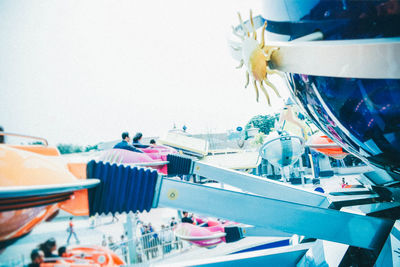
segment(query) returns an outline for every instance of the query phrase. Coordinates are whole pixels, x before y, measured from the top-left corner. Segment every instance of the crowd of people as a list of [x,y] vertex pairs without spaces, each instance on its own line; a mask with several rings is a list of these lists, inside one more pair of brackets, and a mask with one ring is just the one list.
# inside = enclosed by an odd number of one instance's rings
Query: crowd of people
[[[144,257],[148,260],[156,258],[161,254],[164,255],[169,253],[173,250],[179,250],[182,246],[182,242],[174,235],[173,230],[177,226],[178,222],[175,217],[171,217],[170,220],[162,224],[159,231],[157,231],[151,222],[146,223],[140,220],[137,213],[136,215],[137,234],[136,244],[139,257]],[[66,247],[64,246],[58,248],[55,238],[50,238],[31,251],[31,262],[30,267],[40,266],[44,261],[49,262],[55,262],[57,258],[66,256]],[[128,233],[125,233],[120,236],[120,240],[115,240],[113,235],[106,236],[104,233],[100,245],[121,254],[127,261],[128,241],[126,237]],[[80,242],[74,227],[73,218],[70,216],[67,229],[68,237],[65,244],[69,245],[73,236],[77,245]],[[180,221],[183,223],[189,223],[194,224],[196,220],[194,220],[193,215],[188,213],[187,211],[183,211]],[[139,260],[142,261],[146,259],[142,258]]]
[[38,267],[41,265],[40,264],[44,263],[46,258],[46,262],[55,262],[57,258],[62,257],[64,257],[66,252],[66,247],[62,246],[57,249],[57,244],[55,238],[51,238],[38,245],[38,247],[32,250],[31,253],[30,258],[31,256],[31,263],[27,266],[30,267]]
[[170,253],[173,249],[177,249],[182,248],[182,243],[175,236],[173,232],[174,227],[178,224],[174,217],[172,217],[168,222],[161,225],[161,230],[157,231],[150,222],[146,223],[139,220],[137,220],[138,230],[137,237],[138,235],[138,250],[142,252],[143,256],[147,258],[147,260],[158,257],[160,255],[160,251],[164,255]]
[[[43,264],[46,258],[46,262],[55,262],[57,258],[66,256],[66,247],[62,246],[57,249],[57,244],[55,238],[51,238],[38,245],[38,247],[32,250],[30,255],[31,259],[31,263],[27,266],[31,267],[40,266],[41,262]],[[79,244],[80,242],[74,227],[73,218],[74,217],[70,217],[67,229],[68,237],[66,242],[68,246],[72,235],[75,239],[76,244]]]
[[129,132],[123,132],[121,136],[122,140],[113,147],[113,148],[129,150],[135,152],[142,153],[144,152],[140,149],[151,147],[156,145],[156,141],[153,139],[150,140],[150,145],[145,145],[141,143],[142,138],[143,134],[139,132],[137,133],[136,134],[132,140],[132,142],[130,145],[130,140]]
[[108,237],[104,234],[103,233],[101,245],[103,247],[107,247],[111,250],[115,252],[119,252],[124,258],[125,262],[127,262],[127,242],[126,237],[127,233],[120,235],[120,241],[114,241],[114,240],[113,236],[109,235]]

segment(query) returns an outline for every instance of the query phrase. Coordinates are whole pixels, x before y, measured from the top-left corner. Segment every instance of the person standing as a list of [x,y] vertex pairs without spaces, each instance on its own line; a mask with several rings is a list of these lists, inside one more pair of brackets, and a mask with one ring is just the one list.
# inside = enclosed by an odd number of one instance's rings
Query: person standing
[[116,249],[114,240],[112,236],[108,236],[108,245],[109,249],[110,249],[114,251]]
[[120,247],[122,256],[123,255],[125,262],[128,262],[128,260],[127,245],[128,245],[126,239],[125,241],[125,236],[123,233],[121,236]]
[[170,252],[172,248],[173,235],[172,231],[168,225],[166,227],[163,225],[162,224],[162,229],[161,233],[162,237],[161,238],[163,246],[163,253],[165,254]]
[[175,217],[171,217],[170,223],[169,224],[171,229],[173,229],[177,224],[177,220],[176,222]]
[[[175,221],[175,217],[172,217],[170,222],[169,224],[171,231],[172,233],[172,231],[176,226],[178,224],[176,220]],[[176,249],[180,248],[179,247],[178,241],[179,243],[179,241],[177,237],[175,237],[174,239],[173,237],[173,242],[172,242],[174,246],[172,246]]]
[[67,245],[69,245],[69,242],[72,235],[73,235],[77,244],[81,243],[80,242],[74,229],[73,218],[74,217],[71,217],[69,218],[70,222],[69,220],[69,225],[67,231],[68,233],[69,231],[69,235],[67,239]]
[[101,246],[103,247],[107,247],[107,242],[105,233],[104,235],[103,233]]

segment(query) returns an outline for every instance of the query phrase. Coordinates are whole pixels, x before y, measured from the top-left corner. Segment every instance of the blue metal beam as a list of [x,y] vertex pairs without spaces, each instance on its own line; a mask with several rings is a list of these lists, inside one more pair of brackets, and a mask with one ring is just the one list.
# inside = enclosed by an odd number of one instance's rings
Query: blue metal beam
[[163,206],[191,211],[202,214],[230,220],[260,227],[269,227],[277,231],[307,236],[369,249],[380,249],[384,243],[394,223],[392,220],[364,216],[297,203],[288,202],[281,199],[291,196],[285,194],[276,199],[204,186],[171,179],[163,178],[160,185],[158,202],[152,206]]
[[240,188],[244,191],[250,192],[261,196],[307,205],[326,208],[330,205],[329,201],[325,195],[318,192],[310,191],[285,183],[279,182],[253,175],[212,165],[200,162],[194,162],[193,173],[207,178],[213,180]]

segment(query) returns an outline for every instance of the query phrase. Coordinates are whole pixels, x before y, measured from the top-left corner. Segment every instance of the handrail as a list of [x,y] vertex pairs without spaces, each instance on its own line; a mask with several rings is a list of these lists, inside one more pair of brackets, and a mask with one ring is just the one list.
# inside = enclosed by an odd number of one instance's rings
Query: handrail
[[157,161],[153,162],[144,162],[128,163],[122,163],[122,165],[127,166],[133,166],[131,167],[139,166],[137,167],[144,166],[146,167],[151,166],[161,166],[169,163],[169,161]]
[[5,132],[0,131],[0,136],[12,136],[16,137],[29,138],[42,141],[43,142],[45,147],[49,146],[48,145],[48,143],[47,139],[40,137],[26,135],[20,134],[15,133]]
[[329,143],[331,144],[308,144],[304,145],[307,147],[314,148],[342,148],[342,147],[334,143]]

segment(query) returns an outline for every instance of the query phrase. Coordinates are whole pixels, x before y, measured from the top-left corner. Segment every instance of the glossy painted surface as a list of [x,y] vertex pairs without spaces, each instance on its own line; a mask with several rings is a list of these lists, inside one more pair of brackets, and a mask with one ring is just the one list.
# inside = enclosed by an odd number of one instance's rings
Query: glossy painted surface
[[0,242],[16,238],[28,233],[32,230],[33,227],[52,215],[60,208],[56,202],[65,200],[70,193],[78,189],[86,188],[87,181],[79,181],[69,170],[66,163],[58,156],[57,158],[58,150],[54,148],[38,147],[33,146],[23,147],[13,147],[6,145],[0,145],[0,192],[2,207],[4,211],[0,212]]
[[[318,147],[312,149],[316,149],[315,150],[328,156],[332,157],[336,159],[342,159],[347,156],[348,153],[344,152],[342,148],[336,145],[338,147],[322,147],[318,148]],[[322,136],[316,135],[311,138],[311,144],[316,146],[321,145],[321,146],[326,145],[335,145],[335,144],[331,139],[324,135]]]
[[56,147],[47,147],[39,145],[10,145],[10,147],[32,152],[43,155],[50,156],[60,156],[60,153]]
[[131,151],[124,149],[115,149],[105,150],[102,154],[99,159],[104,162],[117,163],[149,163],[149,166],[160,171],[162,173],[167,174],[167,166],[166,164],[154,166],[151,165],[151,163],[155,162],[162,162],[167,161],[167,154],[175,154],[178,152],[173,148],[159,145],[157,146],[140,149],[145,153],[140,153]]
[[188,223],[182,223],[178,225],[174,231],[177,236],[182,239],[200,247],[213,247],[220,243],[225,241],[225,234],[223,225],[218,225],[210,227],[203,227],[195,225]]
[[16,238],[28,233],[32,230],[34,226],[43,221],[59,209],[56,203],[52,205],[36,207],[32,208],[1,212],[0,213],[0,242]]
[[59,259],[55,262],[41,264],[41,266],[55,267],[56,266],[120,266],[126,264],[116,253],[105,247],[93,245],[89,246],[68,247],[67,251],[65,252],[64,257]]
[[[380,77],[372,79],[358,79],[345,75],[346,71],[343,66],[343,74],[339,77],[332,77],[287,73],[286,77],[292,94],[298,103],[320,129],[332,139],[348,151],[382,168],[400,173],[400,160],[398,156],[400,152],[400,79],[384,79]],[[269,40],[273,41],[284,40],[292,40],[315,31],[321,31],[324,37],[322,42],[328,40],[345,40],[368,39],[394,37],[400,36],[400,1],[396,0],[378,1],[347,1],[289,0],[277,2],[272,0],[265,2],[264,18],[268,20],[270,27],[267,28]],[[388,59],[388,71],[392,70],[390,61],[398,62],[400,55],[394,54]],[[366,57],[371,55],[360,53],[353,56]],[[373,56],[369,63],[374,64]]]
[[78,180],[69,172],[66,164],[59,157],[51,157],[40,155],[34,153],[13,148],[6,145],[0,145],[0,186],[16,186],[39,185],[57,184],[77,182]]
[[367,159],[376,165],[390,167],[396,169],[400,168],[400,159],[398,155],[400,151],[400,102],[400,80],[364,79],[358,79],[336,78],[291,74],[287,76],[294,94],[306,112],[325,133],[348,151]]
[[[292,40],[297,38],[320,30],[324,35],[325,40],[353,39],[390,37],[399,36],[400,32],[400,0],[343,0],[284,0],[280,1],[272,0],[268,0],[264,2],[264,8],[263,17],[268,20],[268,24],[267,31],[278,34],[287,36],[287,40]],[[278,37],[273,35],[268,35],[268,37]]]

